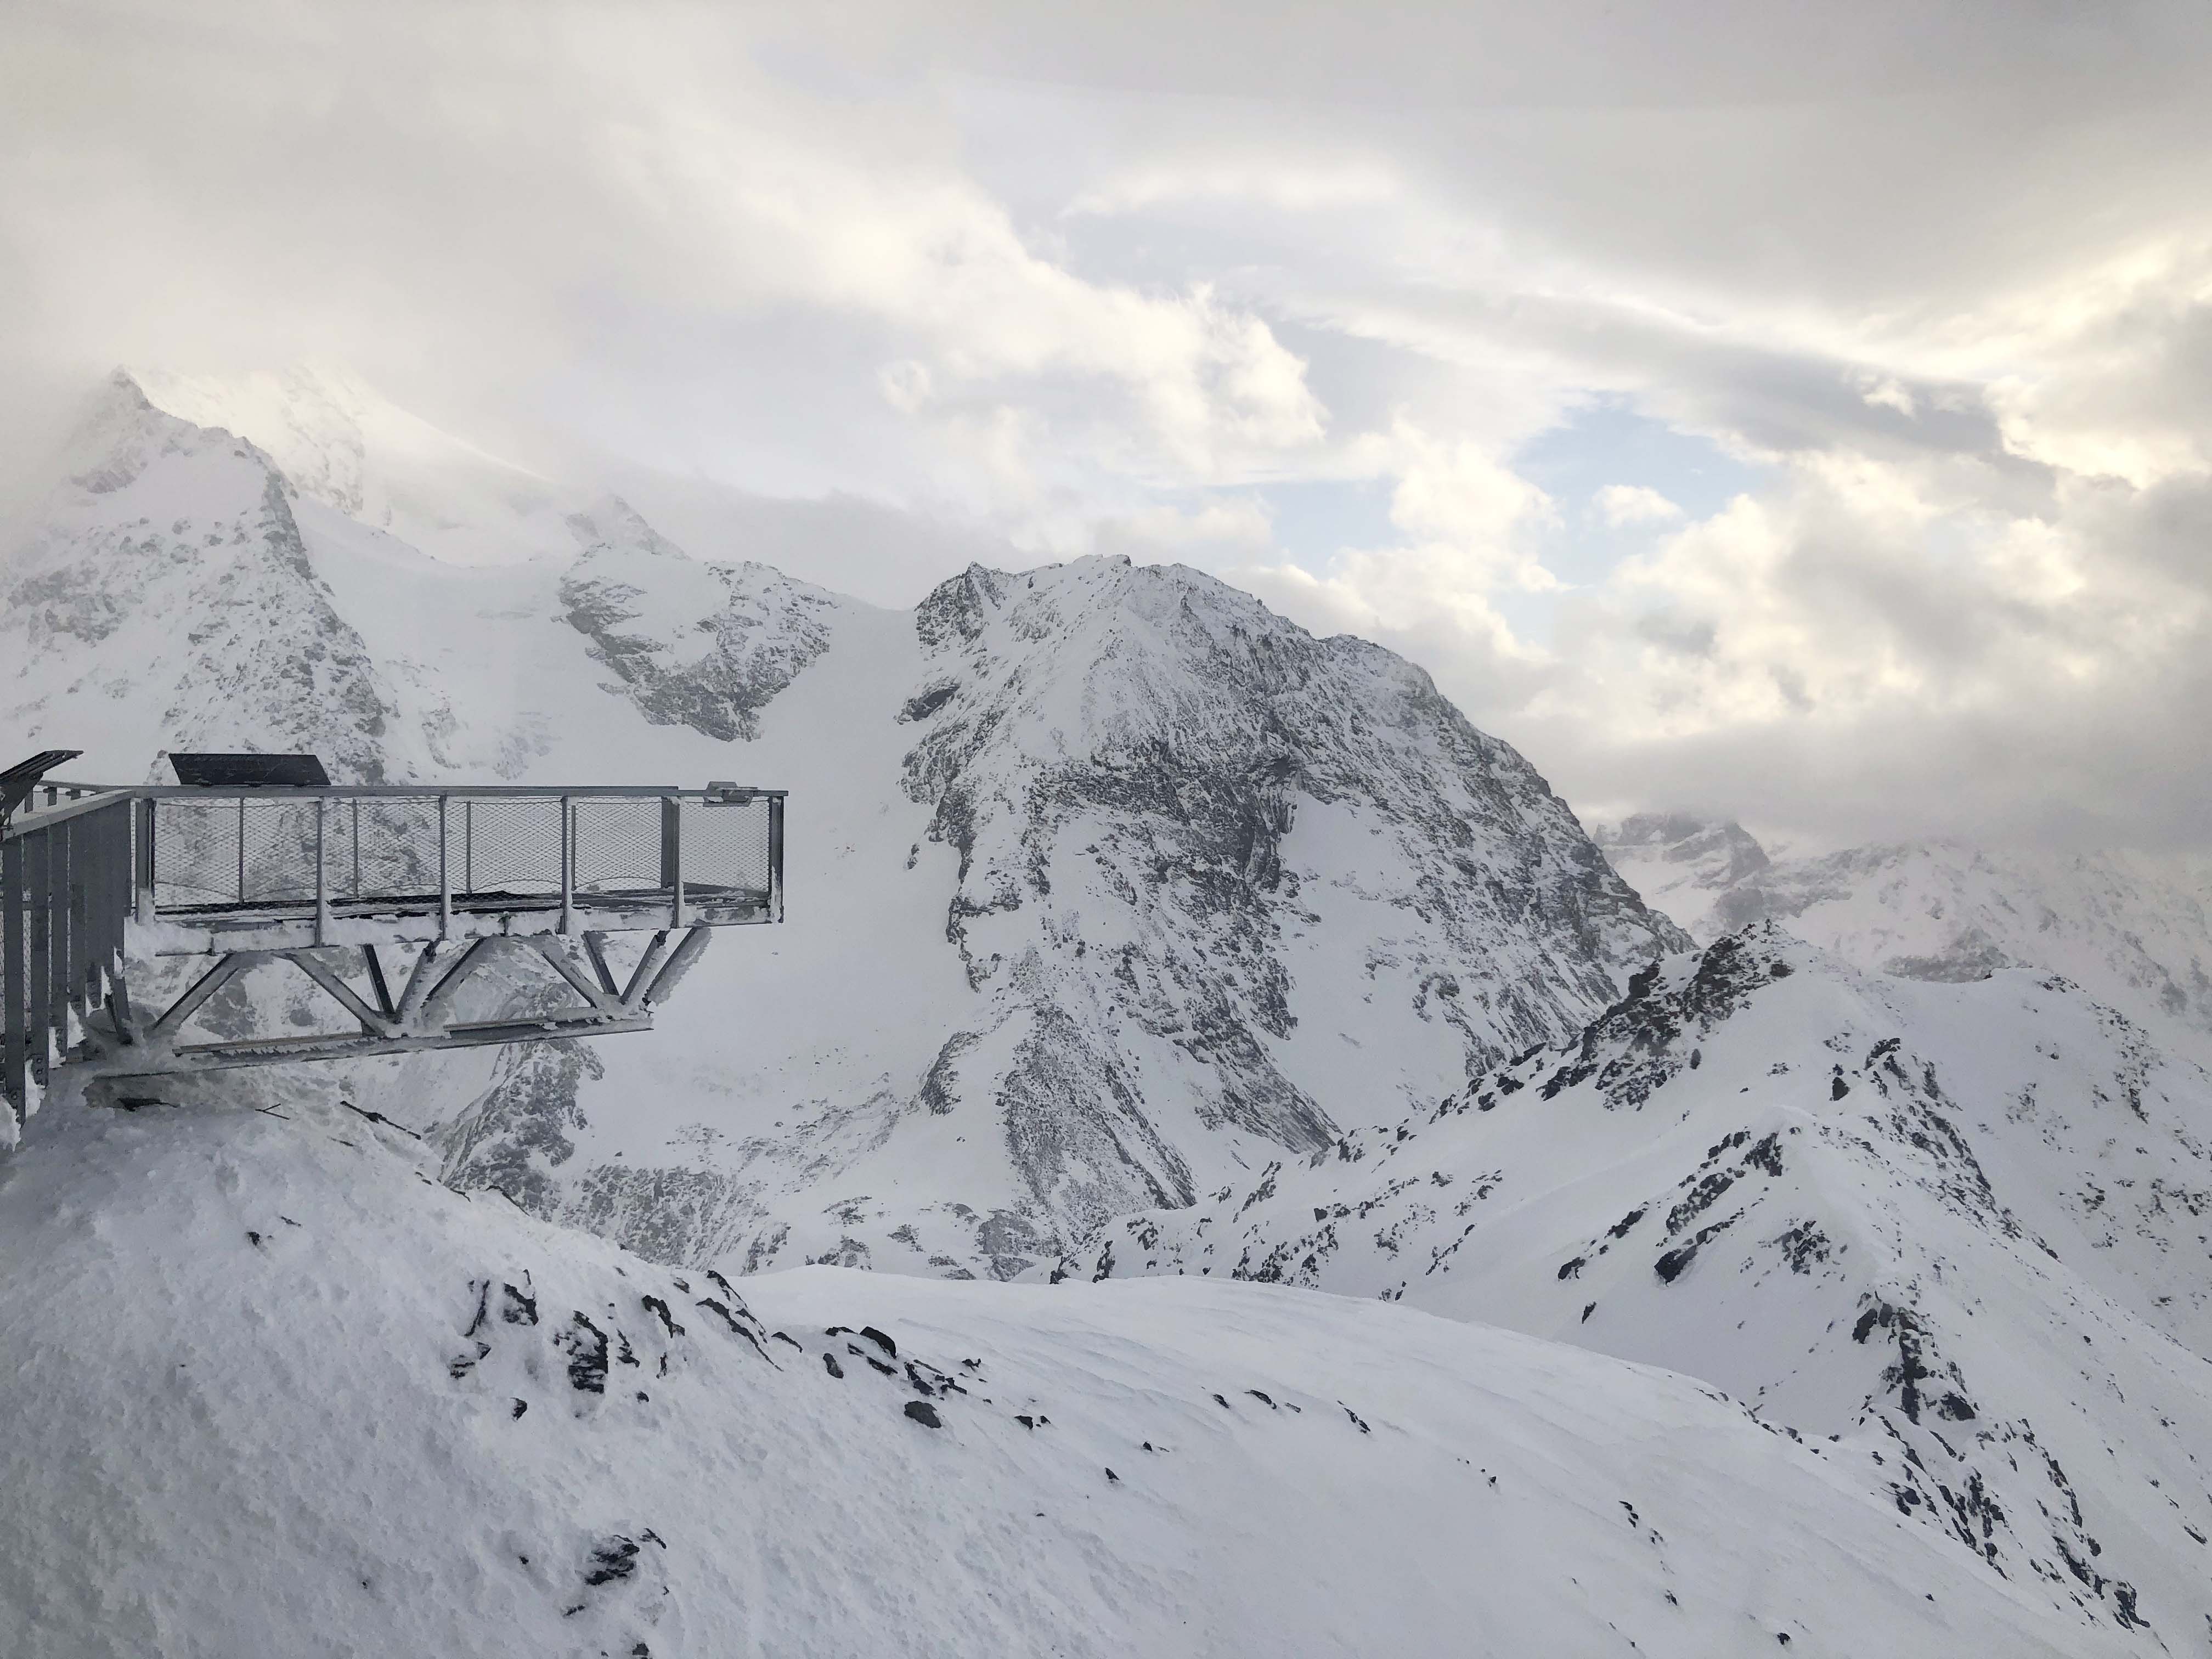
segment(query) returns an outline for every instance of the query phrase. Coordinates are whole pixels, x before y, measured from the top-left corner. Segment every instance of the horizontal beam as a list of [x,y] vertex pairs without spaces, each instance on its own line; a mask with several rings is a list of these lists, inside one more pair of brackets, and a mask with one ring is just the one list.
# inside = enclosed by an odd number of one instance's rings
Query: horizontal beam
[[[451,927],[441,931],[435,896],[425,905],[365,902],[357,913],[347,915],[348,907],[333,907],[333,921],[343,924],[341,937],[317,940],[312,904],[295,903],[161,911],[158,923],[134,933],[134,947],[156,956],[212,955],[244,950],[287,951],[327,944],[419,944],[437,939],[553,935],[560,931],[559,898],[516,902],[473,915],[456,902]],[[614,933],[657,930],[668,927],[669,898],[665,894],[637,902],[601,903],[590,895],[576,896],[577,931]],[[774,918],[765,895],[721,901],[686,890],[686,923],[720,927],[768,924]]]
[[272,1064],[340,1060],[538,1041],[568,1040],[652,1030],[652,1017],[648,1013],[614,1018],[552,1018],[459,1025],[432,1034],[396,1036],[367,1035],[322,1036],[246,1040],[179,1047],[163,1054],[158,1064],[133,1070],[127,1067],[146,1058],[143,1048],[118,1051],[115,1069],[94,1062],[89,1069],[103,1082],[155,1082],[163,1076]]

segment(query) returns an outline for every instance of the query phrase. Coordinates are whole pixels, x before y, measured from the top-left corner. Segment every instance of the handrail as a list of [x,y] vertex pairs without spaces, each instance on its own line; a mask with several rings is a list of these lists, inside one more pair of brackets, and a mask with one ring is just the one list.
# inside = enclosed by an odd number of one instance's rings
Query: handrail
[[[568,939],[629,931],[691,930],[644,996],[588,1011],[591,1029],[643,1029],[652,1003],[697,955],[712,927],[782,921],[785,790],[735,787],[489,785],[264,786],[100,785],[49,780],[0,836],[0,1146],[97,1012],[126,1045],[130,1021],[122,974],[126,923],[140,924],[139,948],[151,954],[295,959],[315,979],[314,951],[354,949],[536,938],[554,963]],[[404,1032],[407,1042],[451,1046],[465,1039],[456,1029]],[[398,1042],[397,1027],[369,1036]]]

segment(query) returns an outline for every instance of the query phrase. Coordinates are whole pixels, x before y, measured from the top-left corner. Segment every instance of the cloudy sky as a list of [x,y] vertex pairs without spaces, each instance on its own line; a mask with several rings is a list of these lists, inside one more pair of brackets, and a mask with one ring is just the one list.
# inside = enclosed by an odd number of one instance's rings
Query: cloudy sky
[[201,372],[336,359],[434,421],[551,471],[641,466],[775,496],[863,498],[878,557],[844,566],[871,599],[908,603],[979,546],[1036,562],[1094,550],[1188,561],[1242,584],[1312,629],[1362,632],[1419,660],[1480,725],[1516,741],[1589,817],[1638,805],[1701,805],[1808,842],[1934,831],[2205,846],[2212,812],[2212,6],[2058,3],[1277,4],[710,6],[135,6],[12,0],[0,9],[1,447],[40,404],[122,361]]

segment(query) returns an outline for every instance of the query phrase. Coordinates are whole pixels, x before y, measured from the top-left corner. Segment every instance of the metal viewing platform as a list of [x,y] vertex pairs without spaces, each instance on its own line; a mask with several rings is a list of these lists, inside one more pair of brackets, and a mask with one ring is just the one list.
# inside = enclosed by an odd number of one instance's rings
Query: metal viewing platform
[[[9,1138],[59,1065],[81,1064],[112,1083],[250,1064],[338,1058],[641,1030],[717,927],[781,921],[785,792],[714,784],[705,788],[341,787],[277,783],[108,787],[43,781],[38,773],[71,757],[53,751],[0,775],[0,1138]],[[194,1025],[218,994],[253,969],[278,962],[293,967],[358,1030],[263,1036]],[[528,1012],[487,1018],[462,991],[500,961],[537,966],[537,995],[510,971],[493,976]],[[134,1003],[132,983],[174,977],[152,971],[164,956],[214,958],[158,1007]],[[609,934],[652,934],[619,975]],[[179,757],[178,762],[305,761],[313,757]]]

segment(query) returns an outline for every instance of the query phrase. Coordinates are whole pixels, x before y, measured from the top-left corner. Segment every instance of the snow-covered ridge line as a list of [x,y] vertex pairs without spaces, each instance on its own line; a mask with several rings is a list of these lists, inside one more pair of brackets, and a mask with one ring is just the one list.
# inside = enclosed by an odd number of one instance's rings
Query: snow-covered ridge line
[[1187,1209],[1124,1218],[1058,1268],[1068,1278],[1191,1273],[1303,1285],[1496,1322],[1686,1371],[1753,1405],[1765,1420],[1810,1437],[1838,1437],[1870,1490],[2085,1619],[2196,1637],[2212,1505],[2212,1303],[2205,1231],[2212,1213],[2212,1079],[2062,980],[2009,971],[1966,987],[1869,979],[1765,925],[1637,975],[1628,994],[1571,1044],[1539,1048],[1478,1077],[1460,1097],[1395,1125],[1351,1133],[1303,1163],[1285,1159]]

